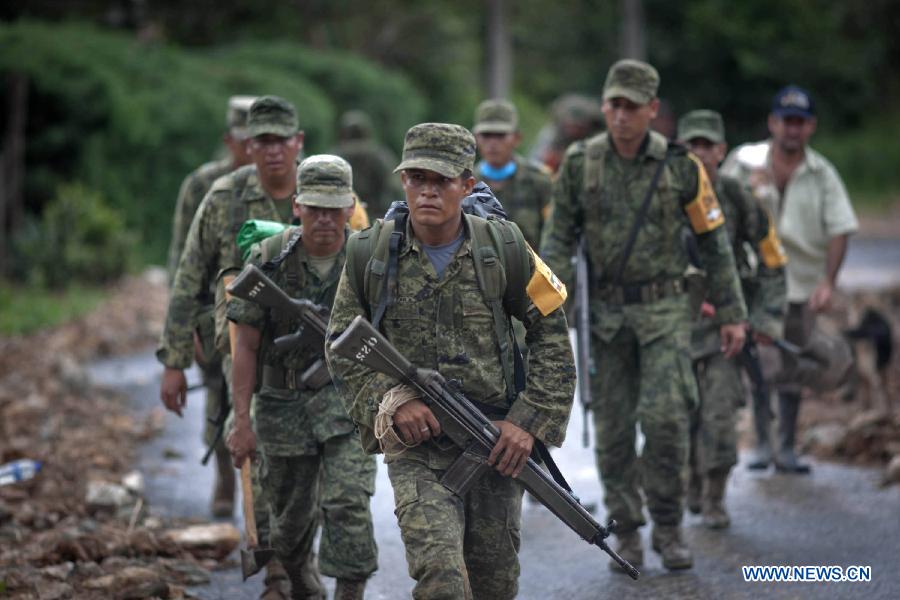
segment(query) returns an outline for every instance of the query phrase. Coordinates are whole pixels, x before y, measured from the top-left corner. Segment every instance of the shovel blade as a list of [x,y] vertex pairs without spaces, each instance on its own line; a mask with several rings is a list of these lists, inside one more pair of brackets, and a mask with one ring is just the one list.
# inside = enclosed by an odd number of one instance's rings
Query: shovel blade
[[260,571],[271,559],[274,555],[274,550],[270,549],[242,549],[240,552],[242,576],[244,581]]

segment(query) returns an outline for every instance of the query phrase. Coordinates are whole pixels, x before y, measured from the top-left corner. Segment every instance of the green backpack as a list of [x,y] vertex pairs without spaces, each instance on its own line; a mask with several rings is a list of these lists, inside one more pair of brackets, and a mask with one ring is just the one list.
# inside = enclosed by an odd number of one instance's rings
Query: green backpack
[[[517,225],[512,222],[493,216],[486,218],[464,213],[473,248],[475,274],[484,300],[490,308],[510,405],[525,384],[524,363],[513,333],[511,315],[523,321],[529,304],[526,287],[531,277],[528,245]],[[367,309],[366,317],[378,328],[387,308],[393,304],[396,296],[399,249],[406,230],[406,215],[399,215],[393,220],[378,220],[369,228],[351,237],[347,244],[346,271],[358,295],[361,305]],[[378,448],[373,433],[366,424],[357,422],[365,449],[370,452]]]

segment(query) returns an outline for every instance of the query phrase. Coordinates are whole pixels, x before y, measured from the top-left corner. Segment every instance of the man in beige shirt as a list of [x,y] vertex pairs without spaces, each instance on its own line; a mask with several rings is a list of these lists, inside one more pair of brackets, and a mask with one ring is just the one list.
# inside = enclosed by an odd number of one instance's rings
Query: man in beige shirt
[[[806,91],[796,86],[788,86],[776,94],[768,121],[771,138],[765,141],[740,146],[730,153],[722,168],[722,173],[735,177],[747,185],[773,216],[788,257],[786,270],[788,307],[784,334],[787,339],[801,346],[807,343],[817,313],[828,310],[845,254],[849,236],[858,229],[858,223],[842,180],[832,164],[807,144],[817,125],[814,102]],[[779,395],[779,449],[774,458],[776,469],[790,473],[808,473],[809,466],[798,461],[793,449],[800,394],[800,389],[787,387]],[[758,446],[748,467],[752,469],[766,469],[772,459],[767,420],[764,424],[757,419]],[[757,414],[769,412],[754,410]]]

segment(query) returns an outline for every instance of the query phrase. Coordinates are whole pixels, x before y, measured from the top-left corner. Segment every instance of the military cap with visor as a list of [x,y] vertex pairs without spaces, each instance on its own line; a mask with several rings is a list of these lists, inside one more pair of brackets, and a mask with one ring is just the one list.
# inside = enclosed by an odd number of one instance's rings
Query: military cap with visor
[[677,131],[677,138],[684,142],[699,138],[707,140],[715,144],[725,143],[725,133],[723,119],[719,113],[711,110],[700,109],[689,112],[679,119]]
[[290,137],[296,134],[299,130],[298,118],[293,104],[282,98],[275,96],[264,96],[255,100],[249,110],[247,126],[248,132],[251,137],[255,137],[268,134],[283,137]]
[[406,135],[400,164],[393,172],[411,169],[429,170],[450,178],[459,177],[465,170],[473,171],[476,145],[474,136],[469,130],[459,125],[442,123],[423,123],[410,128]]
[[257,97],[244,95],[236,95],[229,98],[226,116],[226,128],[231,136],[236,138],[243,139],[249,138],[247,124],[250,108]]
[[473,130],[474,134],[491,133],[497,133],[502,134],[518,132],[518,115],[517,110],[513,104],[506,100],[492,99],[483,101],[476,110],[475,117],[475,124]]
[[301,162],[297,171],[297,194],[295,200],[296,204],[324,208],[348,208],[354,206],[355,202],[352,187],[352,170],[350,164],[341,157],[323,154],[310,156]]
[[656,69],[651,65],[641,61],[630,59],[624,59],[613,64],[608,71],[603,91],[603,101],[618,97],[622,97],[640,105],[647,104],[656,97],[660,80]]

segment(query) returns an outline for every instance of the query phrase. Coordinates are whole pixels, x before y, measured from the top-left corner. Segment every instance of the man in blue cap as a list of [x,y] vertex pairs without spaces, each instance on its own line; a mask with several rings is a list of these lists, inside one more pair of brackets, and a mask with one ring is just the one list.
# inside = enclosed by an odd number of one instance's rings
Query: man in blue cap
[[[735,177],[750,188],[755,196],[763,202],[773,216],[788,259],[786,270],[788,307],[784,332],[786,339],[803,347],[808,342],[818,313],[828,309],[846,250],[849,236],[858,229],[858,223],[842,180],[832,164],[807,144],[817,127],[814,101],[806,90],[790,84],[775,95],[768,123],[771,139],[741,146],[730,153],[722,168],[722,174]],[[774,458],[776,469],[789,473],[808,473],[809,466],[798,461],[794,451],[795,431],[800,399],[800,386],[784,386],[779,395],[779,449]],[[758,447],[748,466],[752,469],[766,469],[773,459],[769,438],[767,410],[754,410],[766,418],[756,418]],[[785,356],[786,365],[789,369],[792,357]]]

